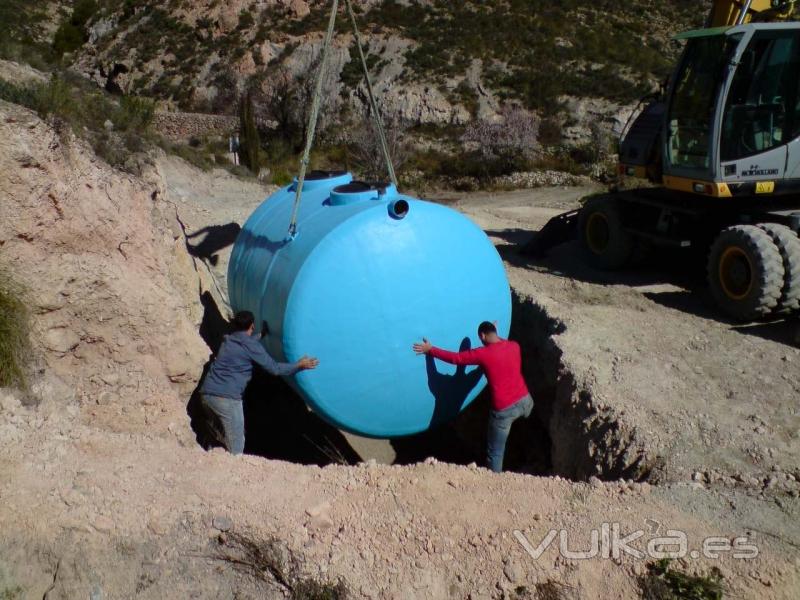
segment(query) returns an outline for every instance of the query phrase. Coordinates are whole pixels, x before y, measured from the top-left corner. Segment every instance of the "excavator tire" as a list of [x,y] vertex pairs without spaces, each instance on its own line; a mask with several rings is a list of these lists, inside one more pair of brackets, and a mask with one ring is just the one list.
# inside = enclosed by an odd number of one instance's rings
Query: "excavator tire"
[[768,233],[779,250],[783,260],[784,272],[784,281],[781,296],[775,311],[780,314],[787,314],[796,311],[800,308],[800,238],[787,226],[775,223],[759,224],[759,227]]
[[578,225],[580,242],[586,262],[597,268],[605,270],[613,270],[618,269],[625,265],[630,259],[634,249],[634,239],[624,228],[621,213],[620,202],[612,196],[597,196],[590,199],[580,211]]
[[708,281],[712,295],[724,312],[734,319],[741,321],[748,321],[769,315],[779,304],[784,284],[784,266],[780,251],[767,232],[755,225],[736,225],[722,230],[712,245],[707,264]]

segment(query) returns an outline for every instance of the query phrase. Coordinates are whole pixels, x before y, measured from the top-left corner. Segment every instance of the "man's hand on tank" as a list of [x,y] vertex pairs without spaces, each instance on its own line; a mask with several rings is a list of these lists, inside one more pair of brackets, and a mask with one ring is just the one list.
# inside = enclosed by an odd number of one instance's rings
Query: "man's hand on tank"
[[431,350],[432,344],[424,337],[422,343],[415,343],[413,346],[413,351],[419,355],[426,354]]
[[312,357],[304,356],[297,361],[297,366],[302,370],[311,370],[316,368],[319,363],[318,359]]

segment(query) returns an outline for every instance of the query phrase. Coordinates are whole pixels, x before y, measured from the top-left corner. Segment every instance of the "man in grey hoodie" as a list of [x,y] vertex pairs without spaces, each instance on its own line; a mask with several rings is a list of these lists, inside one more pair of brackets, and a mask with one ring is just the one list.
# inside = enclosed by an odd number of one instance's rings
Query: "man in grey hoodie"
[[242,396],[245,389],[252,376],[253,364],[257,365],[273,375],[290,376],[302,370],[313,369],[319,364],[317,359],[304,356],[295,363],[278,363],[268,354],[260,342],[260,336],[254,337],[254,315],[248,311],[241,311],[236,314],[233,320],[234,333],[226,336],[200,390],[202,403],[210,422],[212,434],[233,454],[242,454],[245,443],[243,403]]

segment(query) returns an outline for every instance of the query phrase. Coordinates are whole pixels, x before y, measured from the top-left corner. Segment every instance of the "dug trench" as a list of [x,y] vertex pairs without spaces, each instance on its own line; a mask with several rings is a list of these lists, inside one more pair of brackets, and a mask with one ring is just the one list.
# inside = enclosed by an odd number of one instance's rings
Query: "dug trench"
[[[505,470],[536,475],[556,475],[581,482],[593,477],[605,480],[624,479],[642,481],[651,477],[658,460],[647,456],[632,430],[609,409],[594,401],[591,385],[583,374],[573,373],[563,362],[557,338],[567,329],[564,323],[553,317],[534,299],[513,291],[513,314],[510,337],[521,345],[523,360],[523,372],[536,403],[531,418],[518,420],[512,428],[506,449]],[[489,399],[486,389],[450,423],[432,431],[393,440],[378,440],[363,438],[338,430],[310,411],[296,392],[282,380],[257,370],[245,393],[246,453],[272,459],[310,465],[349,464],[372,460],[380,463],[406,465],[428,460],[463,465],[484,463]],[[212,297],[206,293],[201,299],[206,311],[199,331],[213,354],[217,351],[227,328],[227,323]],[[200,401],[201,380],[186,407],[198,444],[210,449],[215,444],[208,432]]]

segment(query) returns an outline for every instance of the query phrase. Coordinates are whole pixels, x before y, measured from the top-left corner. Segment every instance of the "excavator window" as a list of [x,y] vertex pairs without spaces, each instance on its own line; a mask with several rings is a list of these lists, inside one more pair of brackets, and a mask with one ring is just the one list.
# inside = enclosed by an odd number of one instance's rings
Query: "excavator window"
[[716,104],[727,62],[741,39],[737,36],[713,35],[689,40],[676,76],[669,108],[668,121],[668,154],[670,166],[706,172],[710,170],[710,152]]
[[720,157],[722,161],[736,160],[760,153],[785,143],[797,135],[800,122],[798,111],[798,84],[800,80],[800,31],[765,31],[754,34],[736,69],[725,106],[721,142]]

